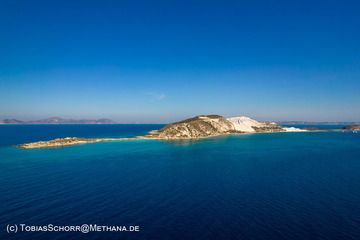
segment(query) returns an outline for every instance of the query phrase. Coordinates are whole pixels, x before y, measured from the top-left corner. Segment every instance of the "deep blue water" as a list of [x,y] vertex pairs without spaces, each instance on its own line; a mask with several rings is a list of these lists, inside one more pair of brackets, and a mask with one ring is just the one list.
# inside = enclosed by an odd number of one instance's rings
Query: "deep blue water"
[[[23,150],[12,145],[37,140],[68,136],[128,136],[141,134],[160,125],[25,125],[0,126],[0,239],[172,239],[226,239],[296,240],[337,239],[360,239],[360,133],[343,132],[285,133],[242,135],[207,139],[194,142],[167,142],[152,140],[143,140],[89,144],[63,148]],[[115,232],[99,233],[40,232],[10,234],[6,233],[6,224],[44,225],[48,224],[69,225],[93,224],[104,225],[140,225],[140,232],[134,233]]]

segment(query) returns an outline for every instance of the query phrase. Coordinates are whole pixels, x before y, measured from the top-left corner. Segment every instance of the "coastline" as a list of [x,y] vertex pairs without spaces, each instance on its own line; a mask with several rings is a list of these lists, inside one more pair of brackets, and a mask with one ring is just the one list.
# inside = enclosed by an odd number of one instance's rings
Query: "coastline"
[[25,149],[53,148],[64,147],[83,144],[87,144],[103,142],[120,141],[143,140],[152,140],[175,141],[182,141],[189,140],[193,141],[224,136],[239,135],[261,134],[284,133],[298,133],[321,132],[346,132],[347,130],[326,129],[326,130],[319,129],[317,130],[293,131],[260,132],[228,133],[208,136],[204,136],[191,138],[185,137],[171,138],[167,138],[153,137],[145,135],[146,136],[141,136],[118,138],[88,138],[72,137],[58,138],[46,141],[40,141],[21,144],[17,145],[18,148]]

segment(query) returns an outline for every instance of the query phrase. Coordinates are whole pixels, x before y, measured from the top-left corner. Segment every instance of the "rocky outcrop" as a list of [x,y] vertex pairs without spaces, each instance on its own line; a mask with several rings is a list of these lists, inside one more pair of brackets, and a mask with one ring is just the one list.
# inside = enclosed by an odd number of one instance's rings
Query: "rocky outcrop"
[[148,135],[144,136],[150,138],[163,139],[188,139],[201,138],[213,136],[223,135],[236,132],[232,123],[227,120],[223,117],[218,115],[202,115],[198,116],[178,122],[166,125],[165,127],[159,130],[151,131]]
[[360,131],[360,124],[355,124],[357,125],[350,125],[345,127],[346,130],[356,131]]

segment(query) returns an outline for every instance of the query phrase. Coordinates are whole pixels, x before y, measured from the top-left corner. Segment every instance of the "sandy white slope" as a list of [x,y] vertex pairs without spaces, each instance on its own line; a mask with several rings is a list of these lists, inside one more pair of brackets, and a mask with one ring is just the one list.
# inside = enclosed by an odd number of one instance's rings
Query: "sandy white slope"
[[[253,128],[255,127],[259,128],[271,125],[276,125],[276,123],[262,122],[260,122],[245,116],[238,116],[240,117],[235,117],[227,118],[228,121],[231,122],[234,127],[236,131],[246,132],[248,133],[255,132],[257,131]],[[302,132],[307,130],[305,130],[293,127],[281,127],[284,131],[289,132]]]
[[234,128],[236,131],[247,132],[255,132],[255,129],[252,127],[260,127],[264,125],[264,124],[248,117],[244,116],[238,116],[240,117],[235,117],[227,118],[227,120],[233,124]]

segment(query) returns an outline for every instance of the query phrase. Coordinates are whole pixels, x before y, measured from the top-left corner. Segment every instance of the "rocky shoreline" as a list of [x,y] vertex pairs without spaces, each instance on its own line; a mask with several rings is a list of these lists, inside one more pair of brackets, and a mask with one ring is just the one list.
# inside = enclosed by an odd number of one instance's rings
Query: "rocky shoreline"
[[353,125],[347,126],[343,129],[347,130],[356,131],[360,131],[360,124],[356,124],[358,125]]
[[63,138],[59,138],[47,141],[40,141],[29,143],[22,144],[18,145],[18,147],[24,149],[45,148],[52,148],[69,146],[81,144],[94,143],[112,141],[120,141],[136,139],[137,138],[88,138],[70,137],[67,137]]

